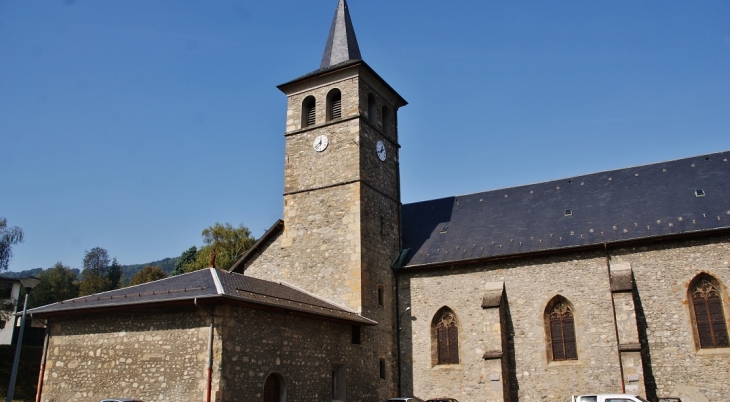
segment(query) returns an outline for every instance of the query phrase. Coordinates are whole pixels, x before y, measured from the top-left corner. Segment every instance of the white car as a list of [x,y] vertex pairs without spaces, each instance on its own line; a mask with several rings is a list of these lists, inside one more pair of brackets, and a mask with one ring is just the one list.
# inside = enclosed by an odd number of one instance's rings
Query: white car
[[414,397],[397,397],[395,398],[391,398],[387,401],[390,402],[423,402],[422,400]]
[[572,396],[572,402],[648,402],[647,400],[637,395],[619,394],[587,394],[589,395]]

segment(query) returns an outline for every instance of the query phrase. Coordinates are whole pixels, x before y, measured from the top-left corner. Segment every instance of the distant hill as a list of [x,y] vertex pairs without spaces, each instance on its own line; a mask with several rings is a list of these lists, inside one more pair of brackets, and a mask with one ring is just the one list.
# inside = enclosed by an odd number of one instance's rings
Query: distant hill
[[44,268],[36,268],[17,272],[11,271],[0,272],[0,276],[8,278],[24,278],[30,276],[36,276],[42,272]]
[[169,275],[173,271],[175,264],[177,260],[177,257],[170,258],[164,258],[164,259],[147,263],[130,265],[123,265],[123,275],[128,281],[138,272],[147,266],[157,266],[161,268],[165,273]]
[[[125,280],[127,282],[138,272],[147,266],[159,266],[163,271],[169,275],[173,270],[178,257],[173,257],[171,258],[165,258],[161,260],[140,264],[122,265],[122,273]],[[29,276],[37,276],[45,269],[41,268],[36,268],[17,272],[12,271],[8,271],[0,273],[0,276],[8,278],[21,278]],[[80,279],[81,270],[77,268],[72,268],[72,269]]]

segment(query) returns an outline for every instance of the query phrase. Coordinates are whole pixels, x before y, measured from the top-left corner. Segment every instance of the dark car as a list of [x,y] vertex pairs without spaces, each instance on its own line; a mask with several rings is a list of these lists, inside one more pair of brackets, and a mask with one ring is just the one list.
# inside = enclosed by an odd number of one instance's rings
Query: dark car
[[456,399],[452,398],[433,398],[435,399],[430,399],[425,402],[458,402]]

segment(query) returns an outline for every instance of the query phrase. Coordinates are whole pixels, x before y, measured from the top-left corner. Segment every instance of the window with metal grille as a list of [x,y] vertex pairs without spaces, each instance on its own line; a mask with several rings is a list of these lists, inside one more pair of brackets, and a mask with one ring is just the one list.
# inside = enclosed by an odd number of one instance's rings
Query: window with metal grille
[[340,118],[342,117],[342,108],[341,91],[338,89],[332,89],[327,96],[327,121]]
[[437,314],[434,321],[434,329],[436,340],[437,364],[442,365],[455,364],[459,364],[458,337],[458,323],[456,318],[452,311],[447,308],[443,308]]
[[561,298],[553,300],[546,318],[550,337],[550,353],[553,361],[572,360],[577,359],[577,350],[573,312],[568,302]]
[[700,348],[714,348],[729,347],[730,345],[726,323],[723,310],[722,299],[719,289],[714,283],[714,278],[707,276],[701,276],[696,279],[690,289],[690,296],[692,301],[694,316],[694,322],[699,343]]
[[302,106],[302,127],[308,127],[314,125],[316,121],[316,100],[314,96],[309,96],[304,99]]

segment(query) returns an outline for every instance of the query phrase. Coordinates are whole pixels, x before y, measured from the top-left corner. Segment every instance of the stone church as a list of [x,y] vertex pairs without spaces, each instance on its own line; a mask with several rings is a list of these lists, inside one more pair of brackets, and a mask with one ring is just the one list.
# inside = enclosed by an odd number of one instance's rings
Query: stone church
[[112,395],[162,401],[384,401],[393,396],[453,397],[461,401],[569,401],[572,394],[632,392],[651,400],[664,396],[678,396],[685,402],[730,400],[730,346],[728,336],[730,265],[730,154],[719,153],[505,189],[406,204],[400,202],[398,111],[407,102],[362,59],[345,0],[339,1],[320,68],[277,87],[287,96],[283,215],[228,272],[213,268],[33,309],[33,318],[47,320],[47,334],[37,401],[96,401]]

